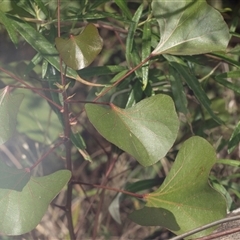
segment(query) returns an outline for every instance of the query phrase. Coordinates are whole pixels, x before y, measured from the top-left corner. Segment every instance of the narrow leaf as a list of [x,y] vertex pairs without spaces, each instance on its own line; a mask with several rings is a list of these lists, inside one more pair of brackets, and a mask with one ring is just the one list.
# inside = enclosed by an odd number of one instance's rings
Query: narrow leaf
[[175,71],[170,67],[169,71],[170,77],[169,77],[171,85],[172,92],[175,104],[178,111],[183,113],[186,114],[188,113],[187,104],[188,104],[185,92],[184,91],[183,85],[182,83],[180,74]]
[[[12,25],[17,32],[38,52],[53,66],[60,72],[59,55],[56,49],[53,44],[48,41],[42,34],[37,31],[30,25],[18,19],[12,18],[9,17],[8,20]],[[94,86],[101,86],[103,85],[99,84],[90,83],[86,81],[79,76],[76,71],[70,68],[68,68],[66,74],[67,77],[74,79],[84,84]]]
[[96,129],[109,141],[130,154],[135,157],[138,162],[144,166],[148,166],[154,164],[166,155],[166,154],[172,146],[177,136],[179,126],[179,122],[172,99],[168,95],[157,95],[143,100],[132,107],[127,109],[121,109],[112,104],[111,104],[109,109],[95,104],[86,104],[85,107],[89,119]]
[[[146,203],[145,207],[132,213],[129,217],[140,225],[149,226],[162,226],[167,228],[178,235],[214,221],[224,218],[226,214],[226,203],[224,197],[210,186],[208,182],[208,176],[212,167],[216,162],[216,156],[214,148],[205,140],[199,137],[192,137],[183,144],[172,167],[163,184],[155,192],[145,195]],[[214,229],[210,228],[190,236],[190,239],[194,239],[211,233]]]
[[114,0],[115,2],[122,11],[126,17],[130,20],[132,19],[132,15],[126,3],[126,0]]
[[129,66],[133,65],[132,64],[132,58],[131,53],[132,55],[134,41],[134,37],[137,27],[139,21],[142,14],[143,9],[143,5],[140,5],[136,12],[135,13],[132,19],[132,21],[129,28],[127,37],[126,42],[126,59]]
[[8,20],[8,17],[6,17],[5,13],[0,10],[0,21],[5,27],[7,31],[12,42],[17,46],[18,42],[18,37],[14,28]]
[[[151,31],[150,22],[147,21],[144,25],[143,31],[142,42],[142,61],[144,61],[150,55],[151,51]],[[149,66],[149,61],[145,63],[145,64],[142,68],[142,77],[143,85],[142,89],[145,90],[146,87],[148,82]]]
[[198,80],[194,75],[189,72],[188,68],[184,62],[181,59],[174,56],[168,55],[164,55],[164,57],[168,60],[171,65],[183,78],[194,93],[194,94],[198,100],[205,108],[213,119],[217,122],[221,124],[222,124],[222,120],[214,114],[214,113],[210,106],[211,103],[209,99]]
[[229,40],[230,39],[229,30],[220,13],[204,1],[182,0],[177,2],[169,0],[154,0],[152,3],[153,14],[157,19],[159,25],[161,38],[159,43],[152,54],[155,55],[166,53],[176,55],[186,55],[201,54],[216,51],[225,51]]
[[233,71],[232,71],[220,74],[216,76],[215,75],[215,80],[219,83],[226,87],[227,88],[228,88],[234,91],[235,93],[240,94],[239,84],[235,84],[225,79],[230,78],[236,78],[238,79],[240,75],[240,71],[239,70]]
[[42,218],[47,209],[49,204],[60,191],[69,180],[71,176],[70,171],[66,170],[60,170],[50,175],[42,177],[31,177],[30,181],[26,185],[21,192],[7,189],[0,189],[0,216],[1,214],[0,225],[1,233],[9,235],[18,235],[23,234],[30,231],[35,228]]
[[235,128],[230,138],[228,145],[228,153],[231,153],[236,147],[237,146],[239,145],[240,141],[240,123],[239,121]]
[[234,167],[238,167],[239,169],[240,165],[240,161],[239,160],[225,159],[220,159],[216,162],[219,164],[222,164]]

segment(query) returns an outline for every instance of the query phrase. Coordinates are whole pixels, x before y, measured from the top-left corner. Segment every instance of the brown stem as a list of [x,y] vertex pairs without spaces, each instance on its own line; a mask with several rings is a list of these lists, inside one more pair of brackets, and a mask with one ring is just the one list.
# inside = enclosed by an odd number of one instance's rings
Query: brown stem
[[[64,136],[69,140],[65,142],[66,156],[66,160],[67,170],[72,171],[71,149],[71,142],[69,141],[71,133],[71,129],[69,121],[69,107],[67,101],[68,96],[66,91],[62,91],[63,103],[63,111],[64,131]],[[73,224],[72,213],[72,185],[71,180],[68,184],[67,190],[66,209],[66,215],[68,223],[68,227],[70,238],[73,240],[76,238],[75,236]],[[58,0],[58,7],[57,11],[58,19],[58,37],[60,37],[61,28],[60,25],[61,24],[60,17],[60,0]],[[66,86],[65,75],[64,77],[62,66],[62,60],[60,56],[60,68],[61,80],[62,86]]]
[[82,181],[73,180],[72,183],[74,184],[78,184],[90,186],[97,188],[104,189],[117,192],[120,193],[120,192],[127,195],[138,198],[143,199],[145,195],[143,194],[139,194],[123,190],[119,189],[106,186],[94,184],[82,182]]
[[55,102],[48,98],[43,94],[37,90],[33,88],[32,87],[32,86],[28,84],[21,79],[17,77],[17,76],[12,73],[1,67],[0,66],[0,70],[7,74],[8,75],[12,78],[19,82],[25,86],[29,89],[37,94],[48,101],[49,102],[53,104],[55,106],[61,111],[62,109],[62,107],[55,103]]
[[106,94],[108,92],[114,87],[117,85],[127,77],[130,75],[144,64],[149,61],[152,57],[151,53],[148,58],[147,56],[147,58],[144,61],[140,63],[135,67],[130,70],[122,77],[118,80],[110,87],[105,90],[98,96],[93,100],[95,102],[100,98]]
[[34,164],[34,166],[33,164],[30,168],[26,168],[30,171],[36,167],[40,162],[42,162],[43,159],[52,152],[53,152],[53,150],[60,146],[60,145],[64,143],[64,141],[62,141],[56,144],[52,147],[39,158]]

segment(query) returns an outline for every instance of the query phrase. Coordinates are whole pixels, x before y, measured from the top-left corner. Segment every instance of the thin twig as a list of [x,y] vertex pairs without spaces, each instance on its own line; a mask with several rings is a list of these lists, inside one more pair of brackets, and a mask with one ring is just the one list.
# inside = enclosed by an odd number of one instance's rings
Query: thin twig
[[73,180],[72,182],[73,184],[77,184],[91,186],[97,188],[113,191],[117,192],[118,193],[120,192],[127,195],[142,199],[143,197],[144,199],[144,195],[142,194],[138,194],[131,192],[119,189],[106,186],[94,184],[82,182],[82,181]]
[[180,240],[184,238],[192,235],[196,233],[200,232],[204,230],[212,227],[223,223],[232,221],[237,220],[239,220],[240,218],[240,216],[235,216],[233,217],[229,217],[213,222],[200,227],[183,234],[180,235],[170,239],[168,240]]
[[[64,137],[69,140],[65,142],[66,156],[66,161],[67,169],[72,172],[71,148],[71,142],[69,141],[71,133],[71,130],[69,120],[69,107],[67,102],[66,101],[68,97],[66,91],[62,91],[63,103],[63,110],[64,130]],[[69,233],[71,240],[73,240],[76,238],[75,236],[73,224],[72,213],[72,186],[71,180],[68,184],[67,190],[66,211],[66,215],[68,223],[68,227]],[[61,28],[60,11],[60,4],[61,6],[60,0],[58,0],[57,19],[58,17],[58,37],[60,37]],[[62,86],[66,87],[66,82],[64,74],[63,75],[62,60],[60,56],[59,55],[60,61],[60,66],[61,82]]]
[[7,74],[8,75],[12,78],[19,82],[25,86],[29,89],[37,94],[48,101],[49,102],[51,103],[61,111],[62,109],[62,107],[55,103],[55,102],[48,98],[43,94],[37,90],[36,91],[33,87],[32,89],[32,86],[28,84],[18,77],[12,73],[5,69],[1,67],[0,66],[0,70]]

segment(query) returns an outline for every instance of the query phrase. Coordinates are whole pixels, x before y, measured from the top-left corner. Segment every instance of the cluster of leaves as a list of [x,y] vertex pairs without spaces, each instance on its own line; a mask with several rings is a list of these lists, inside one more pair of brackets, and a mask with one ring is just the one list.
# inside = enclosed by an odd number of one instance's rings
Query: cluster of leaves
[[[238,84],[234,82],[238,77],[240,64],[237,60],[239,53],[238,47],[226,49],[230,39],[229,28],[232,35],[238,36],[236,30],[238,25],[237,11],[232,14],[232,20],[228,27],[219,11],[215,9],[204,1],[181,1],[177,4],[168,0],[157,0],[150,3],[141,1],[128,4],[124,1],[115,0],[112,5],[107,1],[74,1],[68,2],[40,0],[22,0],[17,2],[13,1],[1,1],[0,21],[4,26],[12,42],[19,47],[19,36],[35,50],[35,55],[28,61],[6,63],[2,62],[0,67],[2,83],[5,87],[1,94],[0,109],[1,126],[0,131],[1,145],[10,139],[15,133],[16,121],[18,133],[25,134],[28,138],[45,146],[55,144],[31,165],[18,158],[17,163],[1,160],[0,192],[1,198],[0,212],[4,220],[0,221],[0,231],[5,234],[18,235],[31,231],[40,221],[50,203],[67,182],[67,196],[66,204],[60,208],[66,211],[70,237],[75,238],[73,218],[71,212],[71,206],[74,184],[80,184],[80,176],[75,176],[72,165],[77,163],[73,159],[77,156],[87,161],[95,162],[88,150],[82,120],[84,111],[92,124],[103,137],[119,149],[112,148],[110,154],[106,154],[110,162],[116,163],[115,155],[124,151],[132,156],[144,167],[159,163],[160,159],[175,159],[171,170],[160,187],[152,192],[134,196],[143,198],[147,205],[129,215],[138,224],[148,226],[162,226],[177,234],[181,234],[208,223],[224,218],[226,214],[226,201],[222,194],[226,196],[228,209],[235,207],[228,191],[232,190],[239,197],[238,189],[233,185],[227,189],[223,187],[226,182],[219,180],[217,175],[211,177],[212,185],[220,190],[222,195],[209,185],[209,173],[215,163],[239,166],[237,161],[227,159],[217,160],[215,151],[221,152],[225,147],[230,154],[239,143],[239,126],[224,108],[224,100],[221,93],[211,90],[220,84],[238,94]],[[35,168],[52,152],[64,156],[66,169],[55,171],[50,175],[38,177],[33,175]],[[124,184],[128,190],[150,190],[150,185],[156,187],[154,179],[142,180],[129,185]],[[121,42],[110,47],[103,35],[106,30],[113,32]],[[234,131],[225,137],[214,132],[216,128],[221,131],[226,125]],[[84,107],[79,107],[79,85],[85,101],[89,102]],[[100,186],[106,185],[113,166],[110,165]],[[212,229],[207,229],[190,237],[199,237],[211,233]],[[222,73],[220,69],[221,61],[228,65],[230,71]],[[117,212],[110,211],[114,219],[119,222],[119,206]],[[89,66],[97,57],[100,52],[98,63],[104,66]],[[93,233],[95,238],[99,215],[97,216]],[[82,29],[84,21],[91,22]],[[65,150],[60,149],[61,144],[65,144]],[[135,177],[139,179],[141,175],[139,171]],[[109,35],[110,41],[117,38]],[[90,81],[97,76],[97,82]],[[114,202],[119,203],[119,195]],[[133,14],[130,8],[137,9]],[[99,27],[100,35],[96,27],[93,22]],[[18,167],[22,169],[13,168],[14,163]],[[124,44],[124,52],[120,49]],[[118,56],[120,50],[123,56]],[[211,144],[217,146],[215,150]],[[62,131],[64,136],[59,137]],[[107,59],[101,60],[101,56]]]

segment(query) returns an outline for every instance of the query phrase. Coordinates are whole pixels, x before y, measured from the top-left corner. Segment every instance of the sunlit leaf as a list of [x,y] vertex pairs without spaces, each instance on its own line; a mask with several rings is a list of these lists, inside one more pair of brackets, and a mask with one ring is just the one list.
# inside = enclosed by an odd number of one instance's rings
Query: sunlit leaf
[[[205,140],[199,137],[192,137],[183,144],[172,167],[163,184],[155,192],[145,195],[146,203],[145,207],[132,213],[129,217],[140,225],[149,226],[163,226],[178,235],[189,231],[193,229],[220,219],[224,218],[226,214],[226,202],[223,196],[209,185],[208,180],[209,173],[212,167],[216,162],[216,156],[214,148]],[[191,239],[209,234],[214,229],[208,229],[191,236]]]
[[54,173],[50,175],[42,177],[31,177],[30,181],[26,185],[21,192],[13,190],[5,189],[0,189],[0,213],[1,217],[0,222],[0,227],[1,233],[12,235],[18,235],[23,234],[30,231],[35,228],[38,223],[40,222],[50,203],[63,187],[69,180],[71,175],[70,171],[66,170],[62,170]]
[[154,0],[152,3],[153,14],[156,18],[159,25],[161,38],[159,43],[152,54],[155,55],[166,53],[176,55],[188,55],[199,54],[216,51],[225,51],[229,40],[230,39],[229,30],[220,13],[204,1],[182,0],[177,2],[170,0]]
[[157,95],[143,100],[132,107],[127,109],[121,109],[112,104],[111,103],[110,108],[105,108],[95,104],[86,104],[85,107],[89,119],[96,129],[109,141],[130,154],[135,157],[138,162],[144,166],[152,165],[166,155],[166,154],[172,146],[177,136],[179,126],[179,122],[172,99],[168,95]]
[[6,142],[12,135],[15,130],[16,126],[18,110],[23,98],[23,94],[11,94],[8,87],[6,87],[0,94],[0,144],[2,144]]
[[59,37],[56,38],[55,41],[57,49],[66,65],[76,70],[78,70],[86,67],[92,63],[92,62],[100,52],[102,49],[103,43],[101,38],[99,35],[97,28],[92,24],[88,24],[84,30],[83,31],[83,32],[76,36],[70,35],[70,39],[66,39]]
[[22,191],[23,187],[26,185],[30,178],[30,173],[25,171],[24,169],[18,169],[14,167],[10,167],[6,165],[3,161],[0,161],[0,189],[10,189],[18,191]]

